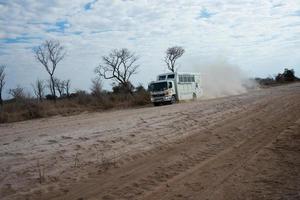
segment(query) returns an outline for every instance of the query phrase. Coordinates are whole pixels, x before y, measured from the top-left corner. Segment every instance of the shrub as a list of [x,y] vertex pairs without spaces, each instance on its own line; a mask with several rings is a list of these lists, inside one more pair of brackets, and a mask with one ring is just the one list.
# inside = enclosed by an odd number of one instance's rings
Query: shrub
[[57,97],[53,95],[49,94],[48,94],[45,96],[47,100],[55,100]]
[[45,117],[56,115],[61,115],[65,116],[68,115],[77,114],[84,111],[90,111],[103,110],[133,107],[138,106],[142,106],[150,103],[149,93],[141,86],[138,86],[134,92],[130,93],[126,93],[122,92],[120,93],[108,92],[102,91],[100,96],[90,94],[82,90],[78,90],[67,98],[58,98],[55,104],[52,100],[52,95],[47,95],[45,100],[41,102],[31,98],[27,97],[17,99],[13,99],[5,101],[4,105],[0,111],[0,123],[12,122]]
[[295,75],[295,73],[293,69],[289,69],[285,68],[283,73],[282,74],[280,73],[276,76],[275,80],[277,81],[275,82],[292,82],[296,80],[297,79]]

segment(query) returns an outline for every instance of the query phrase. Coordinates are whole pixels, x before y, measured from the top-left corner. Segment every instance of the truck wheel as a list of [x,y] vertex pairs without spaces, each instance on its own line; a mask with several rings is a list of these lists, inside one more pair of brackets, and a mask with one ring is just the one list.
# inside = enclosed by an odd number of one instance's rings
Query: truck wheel
[[196,100],[197,98],[197,96],[194,92],[193,94],[193,100]]
[[172,104],[176,103],[176,97],[174,96],[172,96],[171,103]]
[[155,106],[159,106],[161,104],[157,102],[154,102],[153,105]]

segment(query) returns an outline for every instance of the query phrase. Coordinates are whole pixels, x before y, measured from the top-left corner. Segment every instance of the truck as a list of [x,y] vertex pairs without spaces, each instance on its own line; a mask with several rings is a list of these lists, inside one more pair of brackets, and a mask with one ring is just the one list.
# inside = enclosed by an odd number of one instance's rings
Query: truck
[[201,97],[203,95],[203,91],[201,85],[201,77],[199,73],[181,72],[173,72],[161,74],[157,76],[156,80],[149,83],[148,89],[150,92],[151,98],[151,102],[156,106],[167,103],[170,104],[176,103],[177,101],[188,100],[194,100]]

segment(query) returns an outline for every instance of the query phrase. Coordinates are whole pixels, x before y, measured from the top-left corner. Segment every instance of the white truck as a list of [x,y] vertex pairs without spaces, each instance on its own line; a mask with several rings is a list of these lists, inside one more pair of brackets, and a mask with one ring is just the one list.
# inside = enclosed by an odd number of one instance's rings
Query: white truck
[[201,86],[201,77],[199,73],[193,73],[176,72],[170,73],[161,74],[157,76],[157,80],[150,83],[148,88],[150,92],[151,96],[151,102],[156,106],[157,106],[163,103],[168,103],[172,104],[177,101],[186,100],[190,100],[199,98],[203,93]]

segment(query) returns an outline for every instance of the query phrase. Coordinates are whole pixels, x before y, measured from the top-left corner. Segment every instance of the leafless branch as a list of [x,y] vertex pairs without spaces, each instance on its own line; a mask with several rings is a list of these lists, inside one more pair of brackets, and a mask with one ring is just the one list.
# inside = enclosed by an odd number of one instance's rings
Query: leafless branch
[[54,84],[55,88],[58,92],[60,96],[61,98],[63,94],[65,89],[64,83],[65,82],[57,78],[54,78]]
[[2,92],[5,84],[5,75],[6,77],[5,70],[6,66],[4,65],[0,65],[0,105],[3,106]]
[[175,47],[171,47],[166,50],[166,55],[164,59],[164,60],[167,65],[168,69],[173,72],[175,71],[176,64],[176,60],[181,57],[184,53],[185,51],[182,47],[178,46],[173,46]]
[[22,100],[26,98],[26,96],[24,92],[24,88],[22,88],[22,87],[18,85],[16,88],[12,89],[9,90],[9,94],[16,100],[19,101],[17,100]]
[[55,88],[54,77],[54,73],[56,69],[58,63],[64,58],[66,53],[63,46],[61,45],[59,41],[53,40],[46,40],[44,43],[39,46],[34,50],[36,59],[43,65],[47,72],[50,76],[51,84],[52,89],[51,90],[54,99],[56,99]]
[[117,82],[123,86],[123,87],[128,89],[129,92],[132,91],[129,89],[130,83],[130,79],[132,75],[137,73],[137,69],[139,65],[135,63],[137,62],[138,58],[136,55],[125,48],[119,50],[117,49],[112,50],[108,56],[103,56],[102,59],[103,63],[98,66],[95,70],[95,71],[99,76],[104,78],[105,79],[111,79]]
[[38,100],[42,102],[44,97],[45,84],[44,84],[43,80],[38,80],[40,79],[36,80],[35,84],[32,84],[32,86],[34,93]]
[[70,79],[64,81],[64,85],[67,97],[71,96],[70,95],[70,91],[71,83]]
[[102,82],[100,78],[101,77],[97,77],[93,79],[92,80],[91,93],[92,95],[97,97],[101,97],[102,89]]

